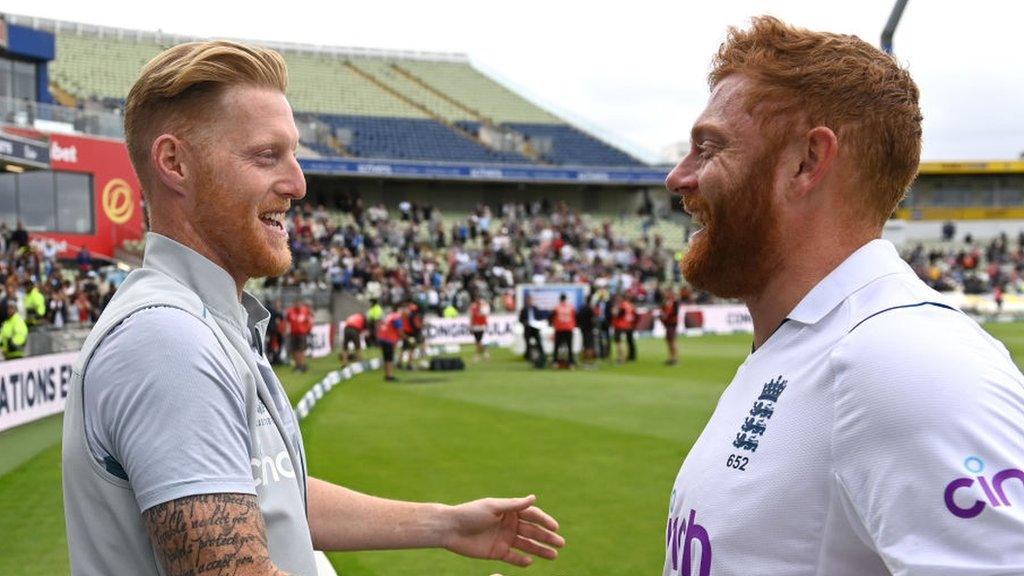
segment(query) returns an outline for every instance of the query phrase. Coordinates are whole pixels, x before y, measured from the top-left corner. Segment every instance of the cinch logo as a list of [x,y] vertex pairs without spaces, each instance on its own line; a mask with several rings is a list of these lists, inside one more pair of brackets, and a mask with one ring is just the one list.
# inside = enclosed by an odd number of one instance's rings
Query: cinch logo
[[[967,458],[964,463],[965,468],[970,472],[977,475],[973,478],[967,477],[956,478],[947,485],[944,494],[945,504],[948,510],[957,517],[968,519],[976,517],[983,511],[987,504],[991,504],[993,507],[1012,506],[1004,491],[1003,484],[1006,480],[1017,478],[1024,486],[1024,470],[1009,468],[996,473],[990,481],[985,477],[981,475],[985,467],[984,462],[979,458],[973,456]],[[977,500],[970,506],[965,508],[956,503],[955,498],[956,492],[962,488],[970,488],[976,481],[979,483],[988,502]]]
[[[672,573],[682,576],[710,576],[711,572],[712,549],[709,535],[705,528],[695,521],[695,510],[690,509],[688,520],[684,520],[680,517],[670,517],[668,521],[666,539],[667,552],[672,564]],[[700,544],[700,558],[699,569],[695,574],[692,570],[692,554],[694,541]]]
[[253,469],[255,484],[257,486],[266,485],[280,481],[282,477],[295,479],[295,473],[288,455],[287,451],[283,450],[274,457],[267,455],[261,458],[251,458],[251,465]]

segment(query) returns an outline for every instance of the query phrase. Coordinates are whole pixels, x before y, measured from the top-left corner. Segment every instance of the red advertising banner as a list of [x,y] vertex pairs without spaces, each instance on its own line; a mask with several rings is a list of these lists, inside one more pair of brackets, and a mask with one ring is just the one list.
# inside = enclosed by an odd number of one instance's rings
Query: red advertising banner
[[93,215],[94,229],[92,234],[34,233],[35,238],[52,238],[62,246],[60,257],[74,258],[82,247],[88,248],[92,254],[113,257],[114,250],[128,240],[140,240],[143,234],[143,212],[141,198],[141,187],[130,162],[125,144],[121,141],[91,137],[50,134],[50,157],[52,170],[68,171],[91,174],[93,178]]

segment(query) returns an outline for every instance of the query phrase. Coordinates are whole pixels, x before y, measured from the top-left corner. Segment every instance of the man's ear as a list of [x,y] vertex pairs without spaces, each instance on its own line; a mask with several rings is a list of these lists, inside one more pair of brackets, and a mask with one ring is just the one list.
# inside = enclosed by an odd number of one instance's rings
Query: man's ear
[[792,175],[792,192],[797,197],[805,196],[818,187],[821,182],[828,176],[835,167],[836,159],[838,155],[838,139],[835,133],[828,127],[818,126],[807,131],[798,143],[799,164],[796,173]]
[[183,196],[187,195],[192,191],[194,179],[196,175],[195,157],[188,143],[184,140],[172,134],[164,133],[155,139],[151,148],[151,161],[155,176],[169,191]]

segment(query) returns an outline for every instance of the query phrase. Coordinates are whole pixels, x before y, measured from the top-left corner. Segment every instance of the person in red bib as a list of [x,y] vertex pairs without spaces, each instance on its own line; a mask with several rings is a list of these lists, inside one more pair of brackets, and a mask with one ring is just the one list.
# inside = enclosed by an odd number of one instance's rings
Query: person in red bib
[[398,379],[393,375],[394,367],[394,358],[395,348],[397,344],[402,337],[403,331],[403,324],[402,315],[399,305],[394,305],[391,312],[384,317],[383,321],[378,324],[376,338],[382,352],[384,367],[385,381],[395,381]]
[[344,325],[343,338],[343,345],[340,354],[340,359],[342,363],[361,360],[361,351],[363,347],[363,336],[368,330],[368,323],[365,313],[354,313],[346,318]]
[[309,369],[306,359],[306,351],[308,344],[308,338],[313,326],[313,316],[311,311],[304,300],[296,300],[287,310],[285,315],[289,339],[288,348],[293,361],[293,371],[305,372]]
[[488,323],[488,316],[490,312],[490,305],[480,296],[477,297],[470,306],[470,330],[475,340],[476,352],[476,360],[484,359],[488,359],[489,355],[483,342]]
[[[424,348],[423,323],[423,314],[418,305],[412,301],[408,301],[401,310],[403,324],[401,357],[399,359],[399,368],[404,364],[405,369],[410,370],[414,368],[413,362],[417,348]],[[421,350],[421,354],[425,355],[425,350]]]
[[679,302],[673,290],[669,288],[663,291],[663,299],[660,311],[660,319],[665,329],[665,339],[668,350],[668,358],[665,363],[668,365],[674,365],[678,363],[677,339],[678,320]]
[[[636,349],[634,335],[637,319],[635,307],[626,295],[617,295],[616,304],[612,323],[614,330],[613,338],[615,343],[618,363],[636,360]],[[628,357],[624,352],[622,345],[623,337],[625,337],[628,348]]]
[[[573,305],[569,303],[566,294],[562,293],[559,298],[559,303],[555,308],[551,316],[551,323],[555,331],[553,357],[556,364],[565,367],[575,366],[575,361],[573,353],[573,332],[576,327],[576,311]],[[560,358],[560,351],[564,347],[567,351],[567,359]]]

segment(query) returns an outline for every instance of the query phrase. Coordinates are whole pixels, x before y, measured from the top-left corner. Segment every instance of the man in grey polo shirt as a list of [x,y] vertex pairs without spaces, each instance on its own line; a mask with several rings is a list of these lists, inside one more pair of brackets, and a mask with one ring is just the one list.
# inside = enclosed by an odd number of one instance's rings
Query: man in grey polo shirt
[[497,559],[523,567],[535,556],[552,559],[564,543],[555,520],[533,505],[535,498],[485,499],[454,506],[393,501],[368,496],[308,476],[301,436],[288,401],[261,348],[270,314],[241,288],[249,278],[278,275],[289,269],[291,258],[283,220],[292,200],[305,196],[305,180],[294,155],[299,137],[284,93],[288,76],[281,56],[272,51],[221,41],[180,45],[163,52],[145,67],[126,100],[125,131],[130,155],[143,186],[151,229],[142,269],[132,272],[95,326],[75,366],[64,424],[63,467],[66,517],[72,568],[74,574],[315,574],[313,549],[335,550],[440,547],[471,557]]

